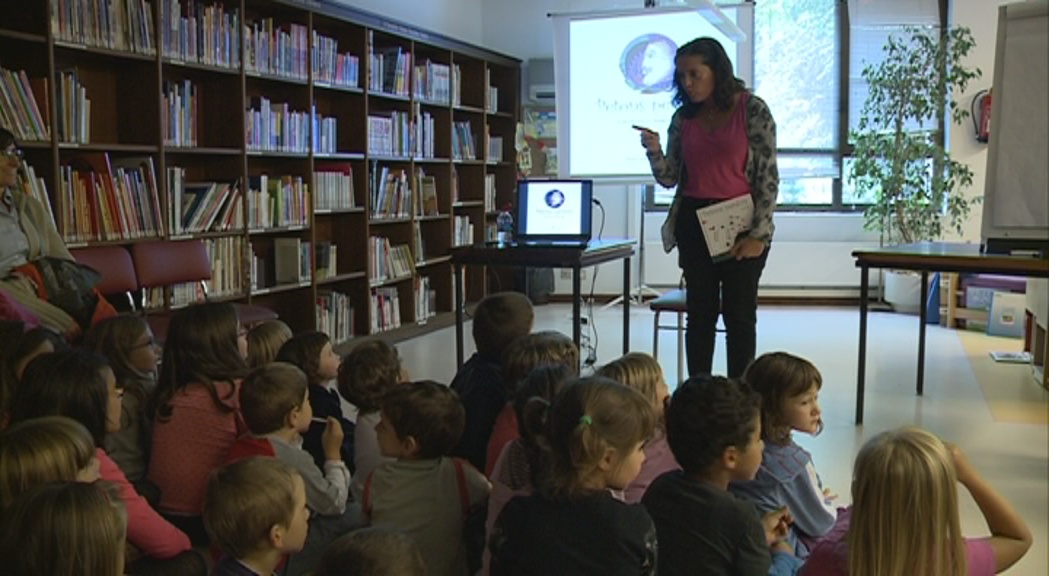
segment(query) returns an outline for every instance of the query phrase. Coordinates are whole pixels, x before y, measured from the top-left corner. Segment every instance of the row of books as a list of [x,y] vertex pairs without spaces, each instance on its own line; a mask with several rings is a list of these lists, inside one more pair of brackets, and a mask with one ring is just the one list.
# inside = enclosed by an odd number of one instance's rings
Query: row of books
[[484,182],[484,206],[485,212],[494,212],[496,209],[496,182],[494,174],[486,174]]
[[266,229],[273,227],[308,227],[310,206],[308,185],[301,176],[286,175],[273,177],[261,173],[261,175],[249,177],[247,198],[248,212],[248,227],[253,230]]
[[[409,97],[409,81],[412,68],[412,54],[399,46],[389,48],[371,49],[369,56],[369,90],[382,93],[405,97]],[[369,46],[373,46],[371,38],[369,38]],[[373,31],[368,31],[370,37]]]
[[413,276],[415,272],[415,260],[411,253],[410,247],[406,244],[392,245],[387,237],[373,236],[369,238],[369,281],[374,284]]
[[47,83],[47,78],[29,79],[24,71],[12,71],[0,67],[0,125],[7,127],[20,141],[45,141],[50,139],[50,132],[47,117],[49,113]]
[[155,54],[155,41],[153,8],[149,0],[51,0],[51,27],[53,35],[61,41],[142,54]]
[[245,112],[246,134],[246,145],[249,150],[258,151],[304,153],[309,152],[310,136],[311,112],[291,111],[288,103],[273,103],[266,97],[254,97],[250,108]]
[[455,216],[453,222],[452,247],[464,246],[468,246],[474,244],[474,225],[470,217],[464,215],[462,216]]
[[433,62],[428,59],[422,64],[418,64],[414,67],[413,88],[413,93],[416,99],[419,99],[447,104],[451,101],[451,66]]
[[415,158],[435,158],[435,120],[429,112],[422,112],[417,103],[413,125],[413,129],[414,133],[411,144],[412,151]]
[[316,300],[315,314],[316,320],[316,329],[328,335],[334,345],[341,344],[351,339],[354,335],[355,315],[348,295],[337,291],[319,291]]
[[437,196],[437,192],[436,177],[427,175],[421,167],[417,172],[417,187],[420,192],[414,203],[415,207],[414,215],[419,216],[436,216],[440,214]]
[[314,210],[342,210],[356,207],[352,166],[347,162],[337,167],[327,166],[322,170],[313,173],[314,191]]
[[412,139],[411,117],[408,112],[392,111],[388,117],[369,115],[367,129],[367,150],[370,155],[381,156],[393,156],[408,157],[412,155],[414,150]]
[[91,110],[91,103],[87,96],[86,87],[79,82],[78,75],[76,70],[57,72],[58,95],[57,104],[58,115],[57,122],[57,133],[60,141],[65,142],[86,144],[90,142]]
[[23,192],[41,203],[46,209],[52,221],[57,223],[54,217],[54,213],[45,180],[37,175],[33,166],[23,160],[21,169],[18,175],[19,185]]
[[278,237],[273,240],[274,279],[277,285],[309,283],[311,275],[310,271],[312,259],[312,243],[296,237]]
[[498,112],[498,87],[492,85],[490,77],[491,71],[487,69],[485,71],[487,90],[485,105],[486,112],[493,113]]
[[83,155],[60,168],[59,192],[63,195],[62,226],[65,242],[83,242],[105,240],[125,240],[161,236],[163,231],[158,191],[152,157],[121,158],[110,161],[107,153]]
[[240,68],[240,39],[241,27],[239,11],[235,8],[230,11],[220,3],[209,4],[195,0],[159,0],[161,5],[161,53],[166,57],[181,61],[234,69]]
[[[212,267],[212,278],[206,282],[209,296],[214,297],[221,297],[242,294],[245,288],[244,268],[245,246],[245,239],[241,237],[220,237],[205,240]],[[175,303],[185,303],[176,301]]]
[[373,165],[372,177],[369,192],[369,204],[371,211],[370,218],[375,219],[386,219],[409,218],[412,214],[412,191],[407,171],[403,169],[391,169],[387,166],[380,167]]
[[372,288],[370,298],[370,333],[374,334],[398,328],[401,326],[400,302],[397,287],[392,287]]
[[338,50],[338,41],[312,31],[312,64],[313,82],[318,83],[324,83],[344,87],[359,87],[359,58],[348,52],[342,54]]
[[468,121],[453,122],[452,137],[452,155],[454,160],[473,160],[477,158],[475,140],[472,128],[472,123]]
[[328,117],[318,114],[314,111],[312,116],[313,152],[321,154],[335,154],[337,151],[337,118],[333,117]]
[[425,324],[429,318],[434,317],[437,309],[436,302],[436,292],[431,287],[430,282],[430,278],[426,276],[421,276],[416,278],[414,287],[415,305],[415,319],[417,324]]
[[175,146],[196,146],[198,142],[198,129],[197,116],[198,110],[197,87],[189,79],[176,82],[165,81],[162,96],[162,132],[165,144]]
[[497,163],[503,161],[503,137],[499,136],[490,136],[487,125],[485,129],[486,151],[486,161],[491,164]]
[[244,29],[245,54],[244,58],[245,70],[250,73],[264,74],[302,80],[306,80],[308,76],[308,58],[309,36],[305,25],[290,23],[284,25],[276,24],[273,18],[264,18],[258,21],[247,24]]
[[172,235],[196,234],[213,231],[244,230],[243,194],[238,181],[228,182],[187,182],[184,167],[169,167],[167,171],[168,191],[172,201],[169,217],[169,224]]

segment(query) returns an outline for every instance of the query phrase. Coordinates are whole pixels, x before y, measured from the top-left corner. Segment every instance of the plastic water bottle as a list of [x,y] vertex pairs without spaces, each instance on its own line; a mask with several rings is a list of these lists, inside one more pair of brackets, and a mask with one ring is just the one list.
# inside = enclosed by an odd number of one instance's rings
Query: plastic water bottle
[[511,243],[513,239],[513,234],[514,220],[511,212],[511,208],[508,204],[497,216],[496,220],[497,238],[499,245],[507,245]]

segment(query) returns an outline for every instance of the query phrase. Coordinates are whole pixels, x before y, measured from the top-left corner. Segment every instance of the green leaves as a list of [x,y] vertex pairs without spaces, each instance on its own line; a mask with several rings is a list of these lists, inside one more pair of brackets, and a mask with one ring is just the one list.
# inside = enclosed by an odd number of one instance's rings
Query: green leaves
[[968,115],[968,111],[953,99],[953,94],[965,91],[969,81],[982,75],[980,70],[964,67],[961,62],[975,44],[970,31],[962,26],[945,30],[930,28],[908,28],[901,34],[891,36],[883,49],[885,56],[882,62],[864,67],[862,75],[870,90],[852,139],[854,143],[854,161],[848,177],[864,200],[871,203],[865,211],[865,227],[883,232],[883,240],[888,243],[913,242],[941,238],[945,224],[959,233],[969,214],[971,202],[980,200],[967,198],[962,191],[972,184],[972,173],[968,166],[953,160],[944,145],[944,126],[948,120],[960,125]]

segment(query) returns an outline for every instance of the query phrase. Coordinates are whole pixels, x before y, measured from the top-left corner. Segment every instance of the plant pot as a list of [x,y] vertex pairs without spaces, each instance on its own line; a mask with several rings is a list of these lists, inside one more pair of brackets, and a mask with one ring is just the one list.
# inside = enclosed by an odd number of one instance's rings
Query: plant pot
[[884,274],[884,299],[897,312],[916,315],[920,312],[921,298],[921,276],[917,273],[903,271],[887,270]]

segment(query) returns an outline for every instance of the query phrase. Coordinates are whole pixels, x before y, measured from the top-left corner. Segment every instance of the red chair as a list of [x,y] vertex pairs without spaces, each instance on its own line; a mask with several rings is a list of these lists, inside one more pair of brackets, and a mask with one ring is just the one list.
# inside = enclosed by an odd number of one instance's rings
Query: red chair
[[[166,287],[178,284],[191,283],[199,283],[205,301],[208,297],[206,281],[212,279],[212,266],[205,244],[198,240],[162,241],[131,244],[131,255],[140,286],[144,288]],[[246,326],[277,318],[278,314],[267,308],[251,304],[234,303],[241,323]],[[169,318],[162,314],[152,314],[148,317],[156,339],[161,342],[165,340]]]
[[136,307],[132,294],[139,289],[139,283],[131,256],[125,247],[113,245],[107,246],[94,246],[69,250],[76,261],[89,267],[100,273],[101,281],[95,288],[112,303],[116,304],[111,296],[120,296],[125,300],[129,310],[134,311]]

